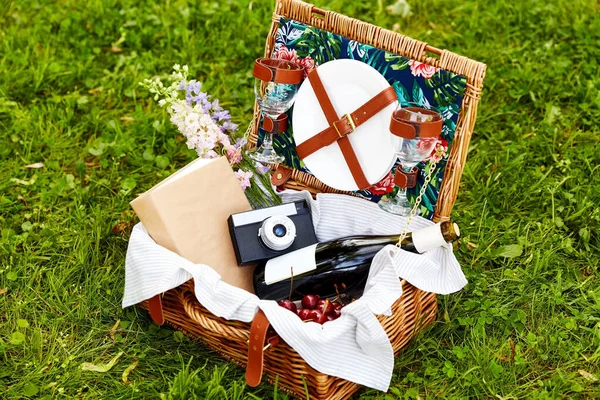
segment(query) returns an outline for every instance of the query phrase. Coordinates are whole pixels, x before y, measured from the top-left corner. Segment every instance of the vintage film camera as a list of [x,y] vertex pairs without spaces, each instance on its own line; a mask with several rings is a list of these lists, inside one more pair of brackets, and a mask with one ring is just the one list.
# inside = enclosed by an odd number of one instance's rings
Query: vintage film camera
[[309,208],[305,200],[231,215],[228,220],[229,228],[238,264],[243,265],[252,265],[317,243],[316,237]]

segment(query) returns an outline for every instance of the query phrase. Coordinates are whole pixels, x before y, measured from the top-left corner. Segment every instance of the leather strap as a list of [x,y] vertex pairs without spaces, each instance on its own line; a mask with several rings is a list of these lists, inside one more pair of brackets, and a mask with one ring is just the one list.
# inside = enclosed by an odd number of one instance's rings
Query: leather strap
[[259,310],[252,322],[250,329],[250,333],[247,365],[245,377],[248,385],[254,387],[259,384],[262,378],[264,361],[264,345],[268,329],[270,324],[266,316],[262,310]]
[[282,133],[287,130],[287,126],[288,118],[287,114],[281,114],[277,119],[273,119],[266,115],[264,117],[263,124],[262,126],[265,131],[269,133]]
[[162,296],[163,295],[159,294],[149,299],[149,312],[152,319],[158,326],[163,325],[165,321],[162,304]]
[[[395,111],[392,116],[390,123],[390,132],[395,135],[406,139],[425,138],[430,138],[437,137],[441,134],[443,119],[438,112],[417,107],[407,107]],[[431,121],[422,121],[420,122],[408,120],[410,114],[402,110],[406,110],[432,116]]]
[[366,178],[348,137],[356,128],[398,99],[394,87],[388,87],[363,105],[353,112],[339,117],[323,85],[316,68],[307,75],[319,103],[330,126],[311,138],[296,146],[297,154],[302,159],[325,147],[337,142],[353,177],[359,189],[365,189],[371,186]]
[[417,182],[417,178],[418,168],[414,166],[410,172],[404,171],[401,165],[396,168],[396,172],[394,176],[394,182],[396,186],[403,189],[407,189],[415,187]]
[[279,165],[276,170],[272,173],[271,180],[271,182],[274,186],[279,187],[285,184],[290,178],[292,174],[292,170],[282,165]]
[[286,84],[297,84],[301,83],[304,77],[304,67],[297,63],[286,60],[266,58],[259,58],[255,60],[253,72],[253,76],[265,82],[272,82]]

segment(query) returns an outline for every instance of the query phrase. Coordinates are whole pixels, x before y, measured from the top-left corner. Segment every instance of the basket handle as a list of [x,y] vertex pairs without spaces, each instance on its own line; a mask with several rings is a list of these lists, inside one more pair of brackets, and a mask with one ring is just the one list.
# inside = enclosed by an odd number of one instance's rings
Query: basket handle
[[327,14],[327,11],[319,8],[315,6],[314,5],[311,9],[311,17],[321,18],[325,18]]

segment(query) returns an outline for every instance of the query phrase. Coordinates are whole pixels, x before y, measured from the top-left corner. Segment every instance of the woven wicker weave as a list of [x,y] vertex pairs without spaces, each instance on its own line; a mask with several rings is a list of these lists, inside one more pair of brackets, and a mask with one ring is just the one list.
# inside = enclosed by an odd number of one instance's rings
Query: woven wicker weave
[[[197,302],[193,290],[193,281],[189,281],[179,287],[165,293],[162,299],[165,318],[167,324],[191,337],[201,341],[224,358],[243,367],[246,365],[250,324],[236,321],[227,321],[213,315]],[[303,379],[305,381],[311,399],[329,399],[334,400],[345,399],[360,389],[359,385],[342,379],[329,376],[313,369],[290,347],[282,341],[276,345],[265,350],[264,370],[270,383],[274,383],[276,378],[279,389],[301,398],[306,398]],[[379,316],[378,319],[390,338],[395,354],[399,353],[409,340],[436,319],[437,302],[434,294],[421,291],[402,280],[403,294],[392,307],[393,315],[389,317]],[[149,303],[143,302],[141,306],[147,309]]]
[[[467,77],[467,87],[451,150],[433,219],[437,221],[448,220],[455,201],[476,116],[486,65],[444,50],[438,49],[388,30],[331,12],[322,10],[298,0],[277,0],[272,27],[266,42],[265,56],[270,56],[273,50],[278,22],[281,17],[287,17],[399,55],[432,65]],[[193,292],[193,282],[189,281],[163,295],[163,306],[165,319],[168,324],[194,338],[200,340],[223,357],[241,366],[246,366],[250,324],[225,320],[213,315],[198,303]],[[306,398],[306,388],[311,399],[346,399],[361,388],[357,384],[323,374],[313,369],[291,348],[281,340],[278,345],[269,347],[265,352],[264,370],[270,383],[277,381],[279,389],[301,398]],[[378,317],[389,338],[396,355],[416,335],[434,320],[437,312],[437,302],[435,294],[423,292],[402,280],[403,294],[392,307],[393,315],[389,317]],[[311,175],[295,170],[285,187],[298,190],[308,190],[312,193],[324,192],[343,193],[325,185]],[[254,118],[248,130],[250,139],[249,147],[256,146],[258,125],[260,120],[259,110],[256,105]],[[148,309],[148,302],[142,302],[141,306]]]

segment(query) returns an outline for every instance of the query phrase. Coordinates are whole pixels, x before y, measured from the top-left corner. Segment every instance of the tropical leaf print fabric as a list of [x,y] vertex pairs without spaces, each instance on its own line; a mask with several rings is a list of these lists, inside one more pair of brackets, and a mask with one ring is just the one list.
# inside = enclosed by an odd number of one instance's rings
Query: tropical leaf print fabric
[[[466,77],[378,49],[373,47],[290,19],[282,18],[279,24],[273,56],[296,61],[304,65],[308,71],[317,66],[331,60],[340,59],[353,59],[366,63],[381,73],[395,89],[400,103],[416,103],[425,108],[435,108],[444,116],[444,122],[439,144],[447,149],[451,148],[466,85]],[[418,165],[419,173],[416,187],[408,190],[409,200],[414,201],[422,186],[431,160],[435,158],[438,163],[432,179],[423,197],[420,210],[424,217],[431,218],[434,212],[447,160],[447,155],[439,160],[433,153],[428,159]],[[310,173],[296,153],[291,124],[286,132],[274,136],[274,145],[279,154],[283,155],[288,166]],[[379,201],[382,196],[392,194],[394,189],[389,173],[382,181],[367,190],[358,191],[357,194],[373,201]],[[293,108],[288,113],[291,122]],[[262,131],[259,135],[259,141],[262,140]]]

